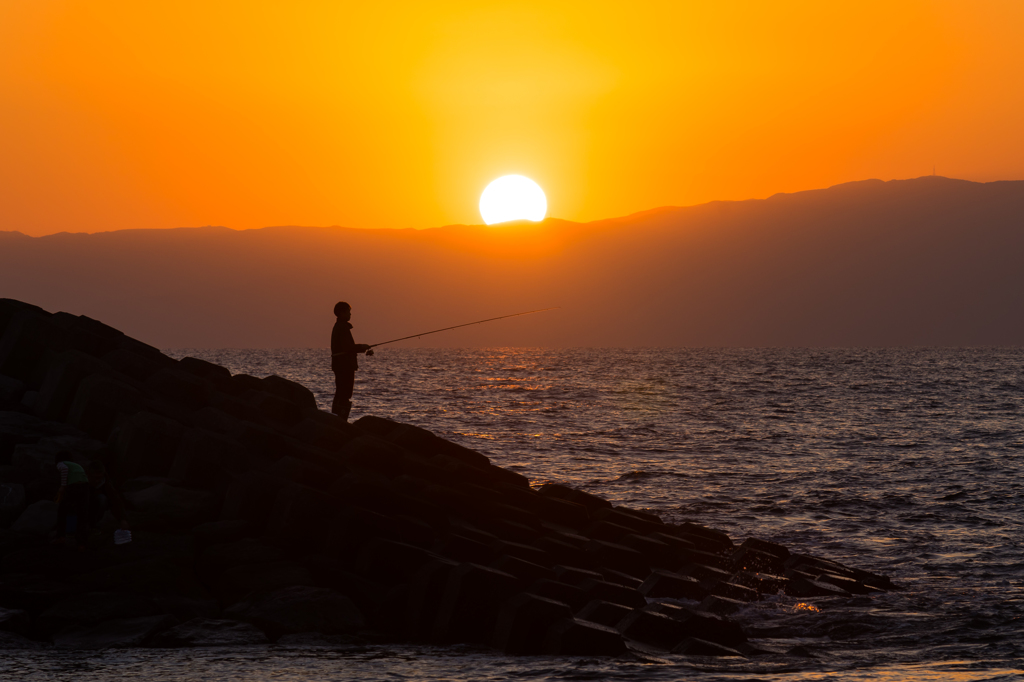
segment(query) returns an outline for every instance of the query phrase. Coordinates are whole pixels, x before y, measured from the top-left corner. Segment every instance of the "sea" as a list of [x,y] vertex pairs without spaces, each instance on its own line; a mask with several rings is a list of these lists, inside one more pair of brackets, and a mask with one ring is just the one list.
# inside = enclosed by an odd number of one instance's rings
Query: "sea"
[[[355,642],[258,648],[81,652],[28,651],[0,657],[0,679],[261,681],[380,680],[961,680],[1024,680],[1024,348],[672,349],[385,348],[359,362],[352,419],[371,414],[423,427],[489,456],[494,464],[520,472],[535,485],[560,482],[678,523],[687,520],[726,531],[735,542],[754,536],[891,577],[904,590],[868,597],[799,600],[781,596],[751,605],[734,616],[751,637],[790,652],[752,658],[693,658],[668,655],[613,658],[510,656],[476,646],[439,647]],[[175,349],[172,357],[195,356],[253,376],[279,375],[310,387],[323,410],[329,408],[334,388],[327,349]]]

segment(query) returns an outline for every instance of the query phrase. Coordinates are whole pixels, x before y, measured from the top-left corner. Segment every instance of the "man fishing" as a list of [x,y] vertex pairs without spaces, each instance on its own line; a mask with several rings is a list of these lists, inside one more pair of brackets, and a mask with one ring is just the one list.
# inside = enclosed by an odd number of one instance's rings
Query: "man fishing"
[[351,306],[345,302],[338,302],[334,309],[337,320],[333,328],[331,345],[332,355],[332,368],[336,377],[336,392],[332,408],[333,413],[347,420],[352,406],[351,400],[354,384],[354,373],[358,367],[357,354],[364,353],[369,356],[373,355],[372,348],[401,341],[468,326],[556,309],[548,308],[521,312],[433,330],[370,345],[355,343],[351,332],[352,326],[349,322],[351,318]]
[[358,367],[357,355],[364,352],[367,356],[374,354],[370,346],[365,344],[355,344],[351,330],[351,306],[345,302],[338,302],[333,309],[337,319],[332,331],[331,339],[332,367],[336,380],[336,393],[333,401],[332,412],[347,421],[352,407],[351,399],[354,386],[354,374]]

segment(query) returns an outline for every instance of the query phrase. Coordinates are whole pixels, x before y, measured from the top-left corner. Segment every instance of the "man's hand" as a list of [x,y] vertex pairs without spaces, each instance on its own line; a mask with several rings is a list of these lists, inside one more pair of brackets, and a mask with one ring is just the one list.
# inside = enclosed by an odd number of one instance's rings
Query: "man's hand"
[[371,350],[370,346],[366,344],[356,344],[356,353],[366,353]]
[[374,354],[374,352],[371,347],[365,353],[365,354],[367,357],[375,355]]

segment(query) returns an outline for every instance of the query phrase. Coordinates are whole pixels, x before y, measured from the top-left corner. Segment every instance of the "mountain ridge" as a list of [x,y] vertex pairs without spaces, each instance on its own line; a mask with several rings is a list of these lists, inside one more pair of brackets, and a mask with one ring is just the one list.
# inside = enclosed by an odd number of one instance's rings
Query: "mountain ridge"
[[[514,221],[498,224],[504,226],[518,224],[557,222],[583,226],[614,221],[619,221],[723,204],[743,204],[774,201],[787,197],[799,197],[844,190],[848,188],[868,186],[878,187],[903,183],[928,182],[936,181],[984,186],[1024,184],[1024,180],[1002,180],[986,182],[978,182],[941,176],[923,176],[916,178],[887,180],[871,179],[844,182],[824,188],[817,188],[792,192],[777,192],[765,198],[753,198],[733,200],[717,200],[681,206],[665,205],[618,216],[587,221],[573,221],[549,216],[541,221]],[[392,228],[370,228],[336,225],[319,226],[309,225],[270,225],[258,228],[238,229],[216,225],[194,226],[182,226],[170,228],[132,228],[89,233],[64,231],[44,235],[34,236],[15,230],[0,230],[0,239],[5,235],[19,235],[32,239],[42,239],[59,235],[102,234],[148,231],[211,231],[250,232],[266,230],[283,230],[288,229],[321,230],[397,231],[418,233],[455,228],[501,229],[497,225],[455,223],[425,228],[396,227]]]
[[561,306],[559,313],[451,332],[428,339],[431,344],[461,346],[733,346],[1024,345],[1024,218],[1024,181],[978,183],[928,176],[906,181],[866,181],[760,199],[655,209],[627,216],[580,224],[556,219],[498,227],[454,225],[417,231],[282,226],[240,231],[219,227],[81,233],[6,239],[0,253],[0,295],[107,320],[159,347],[313,347],[327,345],[333,304],[341,298],[354,304],[358,338],[369,342],[523,310]]

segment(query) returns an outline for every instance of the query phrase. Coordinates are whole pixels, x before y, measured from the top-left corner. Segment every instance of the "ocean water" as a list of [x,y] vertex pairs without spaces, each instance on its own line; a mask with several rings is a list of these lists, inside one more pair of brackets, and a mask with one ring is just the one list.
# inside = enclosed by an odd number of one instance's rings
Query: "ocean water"
[[[807,656],[777,655],[747,659],[664,657],[656,660],[511,657],[480,648],[373,645],[369,646],[101,652],[84,656],[43,651],[0,657],[0,679],[159,680],[604,680],[987,680],[1024,678],[1024,349],[383,349],[360,363],[352,419],[368,413],[421,426],[489,455],[494,463],[522,472],[535,483],[562,482],[627,505],[654,511],[668,521],[690,520],[726,531],[737,542],[752,536],[891,576],[904,590],[871,598],[799,600],[782,597],[754,604],[734,616],[751,636],[802,647]],[[277,374],[309,386],[325,410],[334,395],[327,350],[182,350],[170,355],[200,357],[254,376]]]

